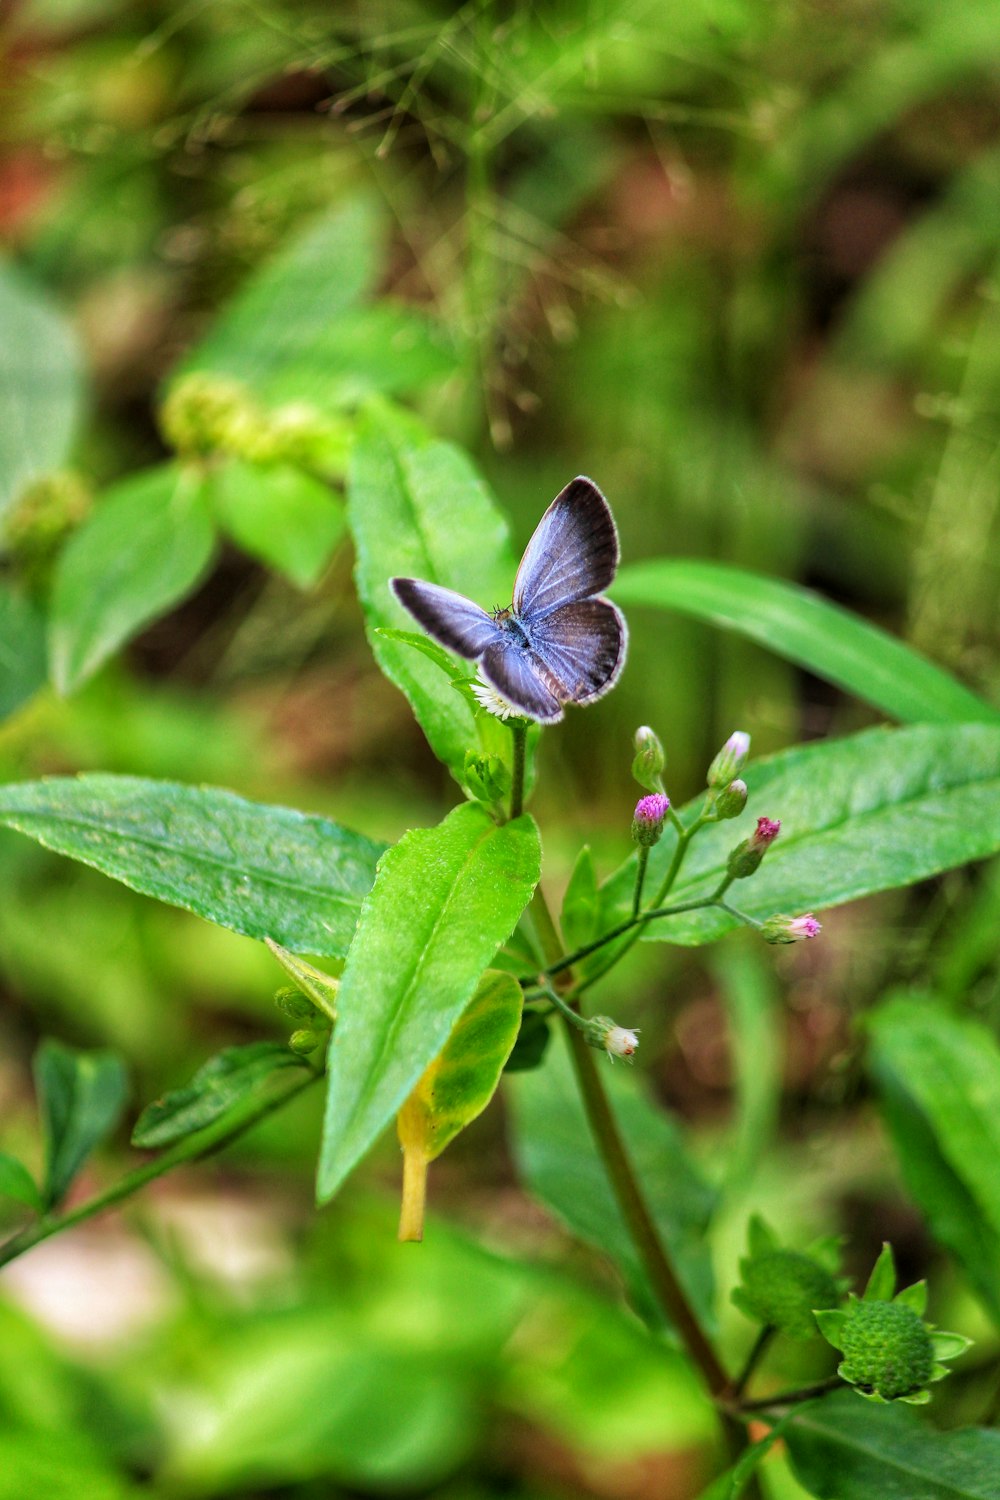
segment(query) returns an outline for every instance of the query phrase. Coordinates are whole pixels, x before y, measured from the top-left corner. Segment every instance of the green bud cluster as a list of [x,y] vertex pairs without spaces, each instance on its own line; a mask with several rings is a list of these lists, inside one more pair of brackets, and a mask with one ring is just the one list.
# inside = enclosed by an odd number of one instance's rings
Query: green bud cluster
[[69,534],[87,518],[92,505],[92,494],[83,477],[67,469],[33,479],[18,496],[5,521],[5,541],[16,562],[30,572],[47,568]]
[[300,1055],[307,1055],[312,1052],[327,1039],[332,1028],[331,1020],[319,1010],[310,999],[295,987],[289,986],[279,989],[274,996],[274,1001],[279,1010],[292,1021],[306,1024],[299,1024],[289,1037],[289,1048]]
[[306,402],[289,403],[270,411],[261,406],[242,382],[217,374],[196,372],[180,379],[171,389],[161,409],[160,422],[165,439],[183,456],[207,457],[225,454],[261,464],[290,463],[336,473],[344,469],[352,431],[346,420],[328,417]]
[[464,782],[474,798],[494,806],[504,801],[511,788],[511,772],[505,762],[498,756],[491,754],[484,755],[472,750],[466,752],[464,760]]
[[818,1241],[805,1252],[782,1247],[771,1230],[759,1216],[754,1216],[749,1227],[749,1255],[740,1261],[741,1284],[732,1292],[732,1302],[751,1319],[800,1340],[818,1333],[815,1310],[836,1308],[841,1302],[842,1287],[837,1275],[837,1241],[826,1238]]

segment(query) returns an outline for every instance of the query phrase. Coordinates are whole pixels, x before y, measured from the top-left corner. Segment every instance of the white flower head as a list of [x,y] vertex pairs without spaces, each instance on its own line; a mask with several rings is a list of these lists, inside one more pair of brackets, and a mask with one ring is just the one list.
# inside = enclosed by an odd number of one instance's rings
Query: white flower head
[[471,690],[480,706],[494,716],[505,722],[512,716],[521,716],[521,711],[510,704],[483,676],[481,667],[477,671],[477,680],[471,684]]

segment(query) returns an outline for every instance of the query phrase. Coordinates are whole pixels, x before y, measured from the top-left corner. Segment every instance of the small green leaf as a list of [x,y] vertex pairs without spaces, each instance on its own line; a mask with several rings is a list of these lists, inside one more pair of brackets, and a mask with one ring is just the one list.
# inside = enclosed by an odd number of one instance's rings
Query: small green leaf
[[953,1500],[1000,1500],[1000,1431],[968,1428],[941,1433],[931,1430],[914,1414],[893,1405],[870,1405],[858,1401],[852,1392],[839,1392],[799,1409],[783,1431],[796,1475],[811,1494],[823,1500]]
[[[488,608],[510,599],[515,567],[506,525],[481,479],[458,448],[419,436],[410,420],[402,420],[389,410],[372,411],[361,427],[353,453],[348,488],[348,518],[357,549],[356,579],[374,654],[385,675],[405,693],[436,755],[462,780],[465,752],[479,741],[487,753],[497,748],[477,735],[477,718],[470,703],[451,687],[451,676],[442,672],[438,653],[428,661],[405,639],[394,639],[386,631],[401,630],[412,636],[413,619],[392,594],[388,582],[394,576],[411,576],[452,588]],[[492,720],[494,731],[505,728]]]
[[345,530],[344,511],[326,484],[290,464],[259,465],[232,458],[213,476],[213,493],[220,524],[240,547],[289,578],[298,588],[309,589],[319,580]]
[[32,478],[60,467],[68,458],[80,414],[82,391],[81,364],[76,341],[68,325],[25,276],[9,264],[0,265],[0,404],[0,516]]
[[456,807],[437,828],[411,831],[382,859],[375,885],[363,908],[339,990],[338,1019],[330,1054],[328,1097],[318,1183],[320,1201],[329,1198],[405,1100],[426,1067],[440,1051],[499,946],[508,938],[533,892],[539,874],[540,846],[534,822],[527,815],[498,827],[478,803]]
[[27,597],[9,586],[0,585],[0,722],[10,716],[44,686],[47,680],[46,626],[41,614]]
[[737,631],[902,721],[951,724],[973,721],[998,722],[1000,711],[976,696],[956,680],[902,642],[808,590],[786,582],[718,564],[677,560],[655,559],[622,568],[612,592],[619,603],[671,609]]
[[891,1244],[885,1243],[875,1263],[862,1295],[864,1301],[887,1301],[893,1298],[896,1285],[896,1270]]
[[195,470],[171,464],[158,467],[123,481],[110,490],[84,525],[72,535],[58,562],[54,577],[50,629],[50,657],[53,680],[59,692],[68,693],[81,684],[118,648],[150,621],[174,606],[193,589],[210,561],[214,537],[206,484]]
[[764,1437],[749,1447],[734,1466],[716,1479],[700,1496],[698,1500],[739,1500],[760,1464],[783,1434],[794,1413],[788,1413],[773,1425]]
[[596,937],[600,903],[596,870],[590,847],[585,845],[579,852],[565,892],[561,911],[560,924],[564,941],[569,952],[585,946]]
[[46,1170],[42,1196],[45,1209],[57,1207],[92,1150],[114,1129],[123,1111],[128,1089],[124,1065],[118,1055],[107,1052],[78,1052],[52,1040],[41,1043],[34,1060],[34,1072],[46,1142]]
[[230,1111],[239,1102],[262,1089],[278,1070],[291,1066],[307,1067],[305,1061],[282,1043],[263,1041],[224,1049],[203,1065],[185,1087],[172,1091],[144,1108],[132,1132],[132,1144],[144,1149],[163,1148],[199,1131]]
[[370,890],[382,846],[319,816],[249,801],[227,791],[135,777],[100,774],[0,785],[0,824],[14,828],[57,852],[94,867],[142,893],[193,912],[220,925],[258,939],[270,937],[293,951],[343,958],[352,939],[364,895]]
[[470,1004],[458,1019],[441,1053],[429,1064],[397,1115],[397,1132],[404,1156],[404,1193],[399,1235],[400,1240],[420,1240],[423,1234],[423,1211],[427,1165],[441,1154],[459,1132],[472,1122],[490,1103],[518,1035],[523,1003],[521,987],[513,976],[499,971],[486,971]]
[[[663,1319],[594,1144],[571,1068],[564,1036],[557,1030],[543,1068],[507,1076],[506,1093],[513,1106],[514,1150],[527,1186],[579,1237],[607,1253],[619,1268],[643,1316],[655,1326]],[[713,1278],[705,1231],[716,1198],[684,1148],[680,1133],[671,1118],[647,1099],[637,1078],[622,1067],[605,1066],[605,1082],[629,1155],[659,1229],[674,1256],[684,1287],[707,1325],[712,1323]]]
[[[749,807],[739,818],[706,828],[694,841],[669,899],[671,904],[710,895],[724,874],[728,851],[752,831],[758,815],[780,818],[782,832],[753,878],[739,881],[727,898],[752,917],[836,906],[876,891],[897,888],[1000,849],[1000,726],[966,724],[949,727],[926,725],[868,731],[846,739],[796,748],[748,765],[743,773],[750,790]],[[644,934],[645,940],[695,944],[712,941],[734,925],[734,919],[719,911],[705,910],[653,922]],[[634,855],[602,886],[602,931],[630,915],[636,868]],[[677,842],[670,826],[650,855],[646,889],[653,892],[667,870]],[[686,822],[702,804],[701,799],[681,811]]]
[[0,1197],[10,1198],[36,1211],[42,1207],[42,1200],[38,1187],[28,1170],[21,1161],[5,1152],[0,1152]]
[[336,1021],[340,980],[327,974],[288,951],[276,942],[269,938],[265,940],[270,951],[292,979],[297,987],[333,1025]]
[[725,1141],[723,1154],[726,1189],[734,1193],[744,1193],[760,1160],[766,1155],[776,1128],[782,1088],[782,1025],[771,957],[753,940],[720,945],[713,953],[712,970],[718,981],[724,1007],[734,1076],[734,1116]]

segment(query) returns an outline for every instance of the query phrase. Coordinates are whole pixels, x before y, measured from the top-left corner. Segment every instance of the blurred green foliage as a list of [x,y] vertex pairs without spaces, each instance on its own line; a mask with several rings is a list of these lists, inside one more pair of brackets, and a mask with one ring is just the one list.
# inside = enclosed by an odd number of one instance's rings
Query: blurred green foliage
[[[913,645],[987,702],[998,695],[1000,8],[996,0],[752,4],[752,0],[568,0],[327,6],[316,0],[219,0],[204,6],[118,0],[19,0],[0,21],[6,80],[0,134],[0,538],[0,781],[95,770],[224,786],[267,803],[303,807],[381,842],[440,817],[454,795],[398,693],[378,675],[353,593],[341,498],[358,403],[374,394],[404,397],[434,435],[463,445],[508,507],[518,542],[565,479],[583,468],[612,499],[627,560],[696,558],[811,587]],[[532,1112],[562,1119],[558,1068],[515,1080],[512,1137],[533,1191],[594,1248],[572,1241],[514,1185],[494,1110],[443,1157],[433,1199],[470,1232],[434,1220],[421,1250],[393,1244],[398,1153],[385,1142],[355,1188],[317,1219],[311,1204],[320,1104],[307,1097],[202,1170],[12,1268],[0,1312],[0,1498],[423,1494],[446,1499],[695,1496],[714,1468],[712,1412],[674,1349],[643,1331],[605,1259],[620,1234],[581,1162],[559,1159],[559,1131],[523,1132]],[[666,1203],[703,1279],[732,1286],[752,1197],[790,1244],[846,1230],[858,1272],[890,1233],[909,1272],[933,1274],[938,1322],[977,1333],[977,1352],[938,1397],[946,1424],[992,1420],[997,1380],[996,1038],[1000,1020],[1000,886],[993,871],[963,870],[853,906],[830,919],[822,948],[764,956],[739,938],[715,951],[642,944],[605,991],[642,1030],[650,1084],[684,1126],[655,1115],[660,1165],[683,1135],[686,1149]],[[283,975],[260,945],[133,894],[6,832],[0,835],[0,1080],[5,1148],[43,1176],[27,1065],[41,1035],[124,1054],[141,1101],[178,1086],[221,1048],[288,1034],[269,997]],[[630,604],[632,655],[619,690],[545,739],[539,782],[549,884],[564,887],[585,838],[602,877],[626,854],[633,727],[652,722],[667,744],[669,789],[678,802],[697,792],[705,763],[737,722],[763,751],[861,729],[916,689],[904,664],[864,690],[785,635],[750,588],[727,599],[724,622]],[[90,522],[70,505],[61,552],[26,483],[67,469],[96,501]],[[798,1444],[802,1479],[818,1487],[848,1446],[834,1406]],[[215,466],[176,551],[175,466],[206,442]],[[208,438],[185,425],[185,380],[224,378]],[[776,1384],[822,1378],[816,1352],[787,1344],[772,1353]],[[948,1058],[973,1053],[980,1092],[964,1113],[942,1083]],[[138,1292],[116,1309],[94,1293],[121,1246]],[[721,1339],[735,1354],[750,1344],[750,1326],[720,1298]],[[95,1188],[127,1159],[120,1133],[85,1171]],[[893,1463],[915,1440],[896,1411],[878,1433]],[[774,1497],[802,1494],[775,1454],[760,1471]],[[383,639],[373,649],[419,683],[411,647]],[[848,1500],[889,1482],[857,1455]],[[574,921],[587,930],[589,875],[577,865]],[[492,559],[480,536],[465,536],[463,568]],[[912,841],[937,824],[937,810],[916,808]],[[10,1229],[24,1212],[16,1192],[0,1201]],[[902,984],[926,999],[879,1003]],[[875,1010],[867,1044],[851,1021]],[[425,504],[448,475],[425,473]],[[957,734],[950,768],[969,769]]]

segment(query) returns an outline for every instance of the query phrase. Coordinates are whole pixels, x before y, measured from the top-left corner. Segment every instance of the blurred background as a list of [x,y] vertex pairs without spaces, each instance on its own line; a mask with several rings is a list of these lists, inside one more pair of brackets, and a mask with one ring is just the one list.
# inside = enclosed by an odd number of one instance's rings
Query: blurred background
[[[988,697],[997,697],[997,512],[1000,451],[1000,0],[692,0],[683,7],[623,0],[519,3],[11,0],[1,8],[0,229],[10,262],[64,322],[80,353],[78,426],[64,484],[82,513],[113,482],[166,455],[159,412],[172,373],[244,284],[326,213],[363,202],[379,222],[379,274],[337,374],[344,409],[370,388],[399,393],[436,433],[466,446],[507,510],[520,548],[549,500],[578,471],[593,475],[615,508],[625,555],[711,558],[806,584],[906,639]],[[690,1497],[711,1469],[712,1418],[675,1355],[643,1333],[603,1259],[580,1248],[516,1184],[502,1098],[435,1167],[429,1237],[420,1250],[393,1242],[399,1154],[389,1139],[328,1211],[311,1208],[319,1108],[312,1098],[276,1117],[216,1163],[164,1180],[126,1211],[41,1247],[5,1272],[0,1310],[0,1497],[246,1496]],[[935,1321],[980,1339],[970,1372],[947,1382],[947,1420],[980,1419],[993,1336],[964,1287],[931,1254],[866,1094],[853,1022],[887,986],[932,984],[995,1025],[1000,880],[980,868],[829,914],[823,942],[785,954],[730,940],[717,950],[640,950],[602,990],[601,1006],[641,1026],[648,1082],[680,1118],[709,1180],[740,1179],[712,1233],[720,1285],[730,1285],[752,1203],[800,1245],[822,1232],[847,1233],[856,1273],[892,1238],[906,1279],[931,1271]],[[396,690],[379,675],[364,637],[346,543],[308,591],[228,546],[196,590],[69,699],[44,690],[0,726],[0,780],[99,769],[219,784],[260,799],[319,811],[385,840],[440,818],[455,796]],[[138,1108],[225,1044],[284,1033],[270,998],[282,976],[261,946],[154,904],[7,833],[0,834],[0,1115],[5,1149],[38,1160],[29,1062],[41,1035],[125,1054]],[[872,711],[751,643],[679,617],[632,610],[630,663],[617,692],[545,737],[535,809],[546,835],[546,880],[557,895],[584,840],[606,874],[627,853],[632,731],[651,723],[667,744],[673,800],[695,795],[714,750],[737,725],[762,753],[874,723]],[[88,1172],[92,1190],[129,1161],[126,1133]],[[734,1358],[753,1331],[721,1298],[719,1315]],[[407,308],[423,329],[413,375]],[[769,1481],[779,1497],[798,1493],[779,1465]],[[791,1350],[784,1375],[809,1378]]]

